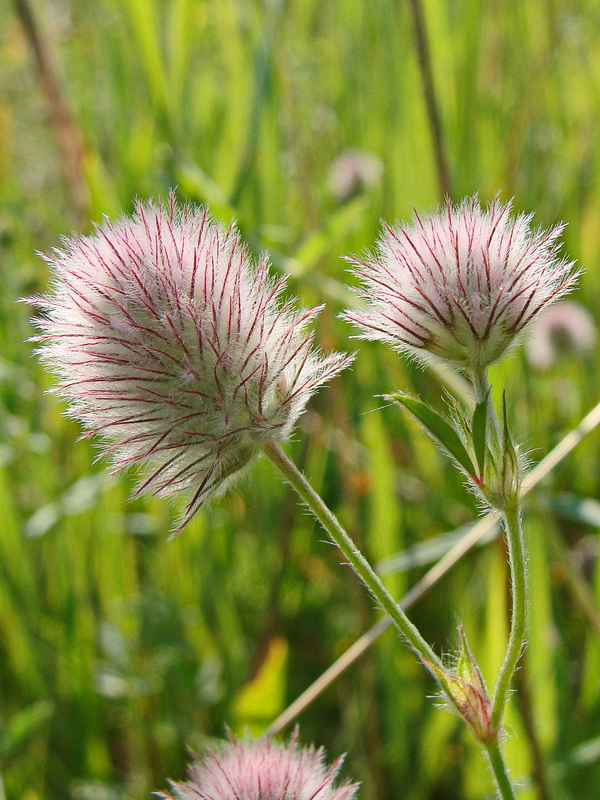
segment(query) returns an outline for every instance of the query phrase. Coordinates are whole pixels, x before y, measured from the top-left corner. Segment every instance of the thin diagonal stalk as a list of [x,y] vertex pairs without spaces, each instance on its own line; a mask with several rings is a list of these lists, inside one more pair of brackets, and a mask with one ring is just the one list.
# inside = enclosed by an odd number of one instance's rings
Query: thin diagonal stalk
[[412,17],[417,57],[422,83],[426,109],[432,136],[439,189],[442,195],[451,197],[451,187],[450,174],[445,149],[441,118],[434,85],[430,54],[425,27],[425,22],[420,0],[409,0],[409,5]]
[[74,204],[81,218],[85,219],[88,213],[89,197],[84,171],[84,163],[85,149],[81,134],[73,118],[70,108],[61,88],[51,49],[36,20],[29,0],[13,0],[16,11],[34,56],[41,91],[46,101],[53,130],[60,154],[64,176],[70,190]]
[[[399,631],[435,677],[431,665],[444,672],[444,668],[441,661],[388,592],[381,580],[357,548],[337,519],[294,464],[276,444],[270,443],[265,446],[265,452],[282,473],[288,482],[312,512],[347,560],[351,567],[383,609],[387,611]],[[498,739],[497,735],[492,741],[485,743],[485,748],[492,766],[500,797],[504,800],[515,800]],[[512,660],[506,667],[508,683],[512,674],[507,673],[512,665]]]
[[[270,735],[277,734],[293,721],[354,662],[363,655],[378,637],[393,624],[390,616],[385,616],[375,624],[357,640],[312,684],[286,709],[276,718],[266,731]],[[405,612],[415,603],[433,586],[469,551],[486,537],[493,526],[498,524],[499,516],[495,511],[476,522],[470,529],[404,596],[398,604]]]
[[347,560],[351,567],[383,609],[387,612],[398,629],[412,648],[429,668],[432,664],[443,671],[442,662],[389,593],[380,579],[333,514],[296,466],[285,454],[277,444],[270,443],[265,446],[265,452],[282,473],[288,482],[308,507]]

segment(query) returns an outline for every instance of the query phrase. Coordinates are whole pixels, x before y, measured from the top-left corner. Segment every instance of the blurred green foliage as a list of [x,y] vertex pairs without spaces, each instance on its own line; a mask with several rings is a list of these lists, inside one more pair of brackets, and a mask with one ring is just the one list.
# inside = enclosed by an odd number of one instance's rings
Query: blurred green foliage
[[[394,222],[441,200],[408,3],[391,0],[41,0],[33,4],[41,41],[52,55],[84,154],[78,163],[88,201],[74,203],[43,86],[14,3],[0,5],[0,764],[7,798],[113,800],[145,797],[185,774],[186,744],[198,749],[229,727],[260,731],[378,617],[371,602],[268,463],[258,463],[244,484],[193,522],[174,542],[166,541],[174,511],[161,501],[127,500],[131,482],[112,480],[55,398],[44,393],[51,381],[31,358],[29,309],[15,300],[44,290],[48,271],[34,251],[58,246],[61,234],[89,230],[93,221],[131,209],[134,198],[162,197],[174,186],[182,199],[209,204],[224,222],[235,217],[254,250],[269,249],[276,269],[291,272],[290,289],[308,304],[327,302],[318,333],[323,348],[352,349],[349,327],[334,317],[349,300],[343,255],[371,247],[381,218]],[[453,196],[511,197],[543,225],[566,219],[565,249],[586,268],[576,300],[595,310],[600,302],[600,7],[595,0],[422,0]],[[597,552],[600,461],[597,437],[591,436],[527,500],[525,527],[531,548],[532,611],[530,641],[508,722],[507,756],[514,778],[527,784],[536,764],[527,725],[535,726],[549,787],[545,795],[530,782],[520,798],[600,798],[600,632],[583,613],[577,587],[594,603],[600,594]],[[355,367],[316,398],[289,450],[368,555],[377,562],[471,521],[478,511],[456,474],[411,421],[373,396],[401,388],[444,407],[440,378],[402,361],[383,347],[361,344]],[[362,797],[383,800],[476,800],[490,795],[491,780],[478,749],[454,717],[434,709],[431,681],[391,631],[301,716],[301,738],[348,754],[347,773],[363,781]],[[445,653],[456,645],[456,624],[461,621],[489,680],[501,659],[507,626],[507,578],[502,541],[497,540],[466,557],[411,613],[429,640]],[[493,370],[496,387],[506,386],[516,432],[537,461],[600,397],[600,372],[595,354],[562,360],[545,373],[533,373],[520,352]],[[380,182],[342,201],[330,192],[327,172],[335,158],[352,147],[372,152],[384,165]],[[411,559],[385,579],[396,594],[413,585],[425,567]]]

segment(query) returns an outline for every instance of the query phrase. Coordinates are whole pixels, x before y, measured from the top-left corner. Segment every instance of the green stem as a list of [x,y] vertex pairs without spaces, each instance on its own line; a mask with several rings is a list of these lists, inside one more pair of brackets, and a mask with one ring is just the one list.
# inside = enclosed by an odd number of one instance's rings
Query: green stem
[[393,622],[409,644],[430,670],[432,664],[441,670],[445,669],[441,661],[387,590],[381,580],[361,553],[333,514],[296,466],[275,443],[270,443],[265,446],[265,452],[282,473],[288,482],[308,507],[340,550],[355,573],[361,580],[385,612],[391,617]]
[[498,738],[495,738],[484,745],[490,762],[498,790],[499,796],[503,800],[516,800],[514,790],[510,781]]
[[482,403],[487,397],[488,405],[488,417],[491,422],[491,428],[488,432],[488,442],[491,450],[495,451],[500,447],[501,439],[501,430],[499,421],[494,408],[492,397],[491,388],[488,379],[488,371],[486,367],[485,369],[477,370],[472,373],[471,378],[475,400],[476,404]]
[[477,370],[472,373],[471,377],[475,399],[475,403],[481,403],[485,398],[490,396],[490,386],[487,375],[487,369]]
[[527,617],[526,553],[521,524],[521,503],[519,498],[515,496],[514,501],[509,502],[504,510],[504,521],[511,577],[512,597],[512,605],[511,628],[506,653],[496,681],[493,700],[491,721],[493,729],[499,731],[510,689],[510,684],[524,646]]
[[[499,731],[502,724],[502,720],[510,689],[510,684],[524,646],[527,618],[527,593],[526,552],[521,523],[521,500],[519,491],[513,491],[505,487],[502,508],[508,552],[511,580],[512,609],[510,634],[503,662],[497,677],[492,705],[492,713],[491,720],[492,730]],[[477,404],[483,401],[487,395],[489,399],[489,416],[493,438],[490,444],[492,450],[501,450],[503,459],[507,458],[506,448],[514,448],[509,438],[502,430],[492,402],[486,370],[474,371],[471,377]],[[512,452],[514,463],[518,465],[517,452]]]

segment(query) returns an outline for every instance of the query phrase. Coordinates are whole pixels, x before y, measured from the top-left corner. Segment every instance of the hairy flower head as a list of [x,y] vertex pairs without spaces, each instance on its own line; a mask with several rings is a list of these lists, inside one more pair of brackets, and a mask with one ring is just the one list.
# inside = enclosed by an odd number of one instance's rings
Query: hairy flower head
[[330,767],[325,766],[323,749],[316,750],[312,747],[302,748],[297,744],[297,737],[295,733],[288,744],[280,744],[267,737],[260,739],[233,739],[214,752],[210,752],[202,759],[197,758],[189,767],[189,782],[180,784],[172,783],[173,796],[164,794],[158,796],[168,800],[353,800],[358,788],[357,784],[346,783],[336,786],[335,780],[343,759],[339,759]]
[[371,152],[355,149],[348,149],[340,154],[331,164],[328,172],[327,183],[330,194],[340,202],[346,202],[354,196],[364,190],[377,185],[380,181],[383,170],[383,163]]
[[531,229],[531,215],[511,215],[511,204],[502,205],[496,198],[485,210],[474,196],[455,206],[449,201],[434,215],[422,219],[416,212],[412,224],[385,228],[374,255],[363,261],[352,260],[363,285],[358,295],[366,302],[366,310],[346,312],[345,317],[363,330],[363,338],[386,341],[398,350],[424,362],[435,360],[445,362],[467,373],[477,373],[499,359],[514,343],[521,332],[543,309],[570,289],[577,278],[572,263],[560,256],[557,240],[563,229],[562,224],[548,230]]
[[137,205],[134,217],[105,222],[90,236],[65,239],[63,248],[46,257],[54,273],[53,291],[46,297],[32,300],[44,313],[39,325],[42,359],[59,378],[57,393],[69,402],[69,413],[105,442],[104,453],[111,455],[116,471],[135,463],[143,467],[144,479],[137,491],[163,496],[182,491],[189,497],[181,528],[209,497],[222,491],[234,476],[253,459],[267,442],[285,440],[313,392],[350,362],[339,353],[323,358],[314,348],[307,326],[320,309],[298,311],[292,302],[281,300],[285,281],[270,278],[265,256],[255,265],[233,226],[224,231],[204,209],[177,205],[172,195],[167,206]]
[[535,368],[541,370],[549,369],[560,357],[582,356],[593,349],[597,336],[597,331],[593,318],[585,308],[575,302],[563,301],[543,311],[537,318],[529,330],[529,335],[525,343],[525,354],[530,364]]

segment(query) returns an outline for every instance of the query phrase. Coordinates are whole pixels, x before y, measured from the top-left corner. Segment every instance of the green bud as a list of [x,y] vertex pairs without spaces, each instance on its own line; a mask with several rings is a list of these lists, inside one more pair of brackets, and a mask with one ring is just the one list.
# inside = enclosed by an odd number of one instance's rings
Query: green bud
[[438,680],[444,692],[452,707],[471,729],[478,741],[486,743],[497,737],[498,731],[491,726],[492,705],[480,670],[468,645],[463,627],[459,626],[459,633],[461,640],[461,649],[458,660],[455,675],[443,670],[433,664],[427,664]]

